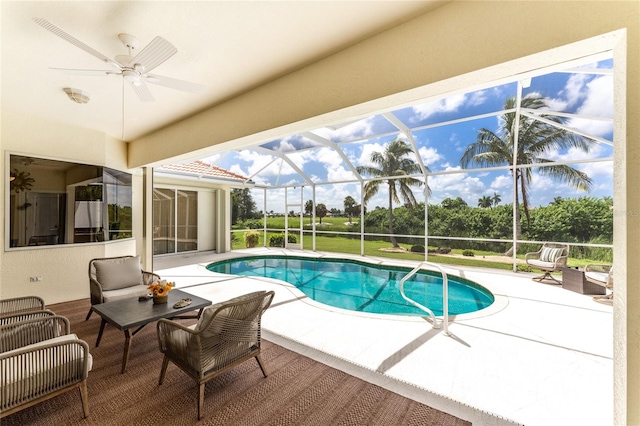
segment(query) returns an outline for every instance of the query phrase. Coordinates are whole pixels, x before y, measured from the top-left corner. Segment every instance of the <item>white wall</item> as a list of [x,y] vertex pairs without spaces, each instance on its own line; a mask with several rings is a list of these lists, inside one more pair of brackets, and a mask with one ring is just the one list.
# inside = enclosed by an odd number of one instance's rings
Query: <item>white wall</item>
[[[3,250],[0,254],[0,298],[8,298],[35,294],[44,298],[46,304],[89,298],[88,262],[93,258],[117,256],[136,253],[135,240],[130,239],[99,244],[64,245]],[[98,165],[131,172],[126,167],[127,148],[125,143],[108,137],[100,133],[44,121],[17,113],[3,110],[1,115],[2,123],[0,137],[3,159],[2,164],[3,176],[7,175],[5,155],[11,152],[59,160]],[[0,192],[3,202],[3,224],[0,231],[0,239],[5,247],[5,217],[8,211],[5,195],[9,185],[6,179]],[[134,211],[141,211],[139,179],[134,180]],[[137,225],[134,221],[134,234],[137,238],[141,228]],[[41,276],[43,280],[38,282],[29,281],[32,276]]]

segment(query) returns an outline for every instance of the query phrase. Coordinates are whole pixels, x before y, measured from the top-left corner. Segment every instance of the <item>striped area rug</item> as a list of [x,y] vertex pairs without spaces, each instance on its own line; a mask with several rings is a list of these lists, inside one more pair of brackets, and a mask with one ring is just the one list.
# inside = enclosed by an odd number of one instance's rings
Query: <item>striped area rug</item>
[[[197,422],[197,388],[195,382],[171,363],[162,386],[157,385],[162,359],[158,348],[155,323],[150,324],[133,337],[127,372],[120,374],[124,337],[123,333],[107,325],[99,348],[94,348],[101,317],[94,313],[89,321],[83,321],[90,305],[88,299],[47,306],[53,311],[68,318],[71,323],[71,331],[88,343],[95,361],[88,382],[90,416],[83,420],[79,393],[73,391],[56,397],[2,419],[2,426],[24,425],[242,425],[469,425],[470,423],[399,395],[264,340],[262,357],[269,373],[268,377],[264,378],[255,360],[250,360],[230,370],[206,384],[204,418]],[[181,320],[187,325],[195,320]]]

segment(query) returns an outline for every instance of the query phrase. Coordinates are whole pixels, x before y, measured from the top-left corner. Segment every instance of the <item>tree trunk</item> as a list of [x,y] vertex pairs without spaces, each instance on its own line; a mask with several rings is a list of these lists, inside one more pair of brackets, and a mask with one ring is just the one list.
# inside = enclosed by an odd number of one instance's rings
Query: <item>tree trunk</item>
[[[516,188],[515,212],[516,240],[520,240],[522,235],[521,218],[519,200],[518,192]],[[515,249],[517,253],[518,245],[516,242],[515,247],[513,244],[504,254],[504,256],[512,257]]]
[[[399,246],[397,240],[393,234],[393,226],[392,222],[393,218],[393,210],[392,212],[393,204],[393,200],[391,190],[389,187],[389,201],[388,224],[388,231],[390,235],[390,240],[394,248],[398,248]],[[388,185],[391,187],[391,183]]]

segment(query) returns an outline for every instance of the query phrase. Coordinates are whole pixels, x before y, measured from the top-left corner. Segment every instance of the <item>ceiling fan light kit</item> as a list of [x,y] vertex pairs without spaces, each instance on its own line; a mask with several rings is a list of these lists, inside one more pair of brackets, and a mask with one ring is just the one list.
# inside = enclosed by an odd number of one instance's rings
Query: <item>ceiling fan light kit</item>
[[[139,51],[140,41],[130,34],[119,34],[118,38],[128,50],[129,55],[117,55],[113,60],[72,36],[45,19],[41,18],[33,18],[34,22],[50,32],[98,59],[104,64],[108,64],[114,68],[110,70],[99,70],[55,69],[70,74],[93,76],[101,76],[117,74],[122,76],[124,81],[128,82],[142,102],[149,102],[155,100],[145,83],[150,83],[186,92],[197,94],[205,91],[204,85],[148,73],[177,53],[177,49],[169,42],[160,36],[156,37],[147,45]],[[86,103],[89,99],[88,94],[84,93],[87,98],[85,102],[79,102],[75,99],[64,89],[72,100],[79,103]]]
[[79,89],[71,88],[63,88],[63,91],[66,93],[70,100],[79,104],[85,104],[89,102],[90,98],[90,93]]

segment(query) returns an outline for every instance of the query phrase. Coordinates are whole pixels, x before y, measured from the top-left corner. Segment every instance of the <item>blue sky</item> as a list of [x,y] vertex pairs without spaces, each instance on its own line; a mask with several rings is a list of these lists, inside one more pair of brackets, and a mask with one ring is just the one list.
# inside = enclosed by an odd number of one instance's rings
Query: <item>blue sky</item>
[[[360,184],[343,182],[355,180],[354,174],[335,149],[318,143],[318,139],[336,143],[354,167],[370,164],[371,152],[383,150],[388,143],[398,137],[408,140],[384,115],[375,115],[334,129],[322,128],[264,143],[257,149],[250,149],[205,159],[218,166],[251,178],[258,184],[272,186],[297,186],[287,189],[287,206],[285,206],[285,189],[267,191],[267,211],[281,212],[299,209],[294,205],[301,200],[300,187],[306,180],[294,169],[298,168],[316,184],[316,202],[342,210],[344,198],[349,195],[360,201]],[[434,175],[428,177],[428,183],[432,193],[428,203],[435,204],[448,197],[462,197],[469,205],[476,206],[480,197],[497,193],[505,204],[513,201],[512,179],[508,170],[461,172],[460,158],[466,147],[475,141],[479,128],[487,128],[496,132],[501,122],[500,114],[507,98],[516,96],[517,84],[514,82],[468,93],[464,93],[391,111],[392,115],[411,130],[421,160]],[[605,72],[583,72],[592,69],[609,70],[613,67],[611,59],[582,67],[582,72],[556,72],[533,78],[523,89],[523,96],[534,94],[544,97],[551,111],[573,114],[584,118],[568,117],[566,125],[596,138],[588,153],[574,150],[548,152],[545,157],[553,161],[579,162],[571,166],[587,173],[593,180],[593,188],[589,193],[577,191],[561,183],[540,175],[534,170],[530,193],[532,206],[546,205],[555,197],[612,196],[612,161],[596,161],[613,157],[613,86],[612,75]],[[368,201],[368,209],[388,206],[386,191]],[[258,208],[263,211],[263,192],[252,191]],[[490,114],[484,117],[443,125],[439,123],[481,115]],[[292,164],[276,159],[270,152],[287,155]],[[310,199],[312,195],[310,185],[303,189],[302,200]],[[423,200],[421,189],[415,189],[416,198]]]

